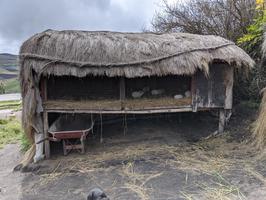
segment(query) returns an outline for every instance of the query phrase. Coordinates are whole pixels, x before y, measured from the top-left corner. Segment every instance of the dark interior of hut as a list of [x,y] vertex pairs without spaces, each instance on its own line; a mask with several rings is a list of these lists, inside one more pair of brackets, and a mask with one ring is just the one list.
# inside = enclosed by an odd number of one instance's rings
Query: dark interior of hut
[[[70,76],[63,76],[59,77],[51,76],[46,79],[47,97],[47,101],[43,103],[46,110],[48,104],[50,109],[59,109],[61,112],[49,112],[48,117],[48,124],[50,137],[60,134],[64,134],[73,131],[81,133],[93,126],[93,129],[88,132],[90,136],[96,128],[99,137],[102,138],[103,128],[106,124],[110,124],[116,123],[120,124],[124,127],[123,131],[126,131],[127,123],[140,118],[146,118],[160,117],[165,114],[154,115],[150,114],[135,115],[133,114],[103,114],[101,113],[95,114],[90,113],[90,110],[123,110],[134,110],[172,108],[179,106],[191,106],[191,77],[187,76],[168,76],[160,77],[124,78],[114,77],[110,78],[104,77],[96,77],[88,76],[84,78],[78,78]],[[64,113],[64,109],[73,109],[82,110],[82,112],[72,113]],[[51,142],[52,146],[61,146],[63,142]],[[76,141],[65,139],[70,145],[76,144]],[[81,114],[84,110],[86,113]]]
[[79,78],[71,76],[50,76],[47,81],[47,99],[52,100],[98,100],[111,99],[109,100],[119,99],[119,78],[112,78],[96,77],[90,76],[83,78]]
[[[194,120],[196,124],[201,124],[200,117],[199,116],[195,117],[195,113],[169,113],[147,114],[138,115],[132,114],[95,114],[75,113],[77,114],[70,113],[66,114],[58,113],[49,113],[49,132],[56,131],[71,131],[84,130],[90,128],[93,122],[93,128],[88,135],[86,139],[85,145],[85,149],[89,150],[91,146],[95,146],[97,144],[105,145],[107,140],[112,140],[113,137],[117,138],[118,137],[124,138],[125,140],[129,139],[136,140],[136,138],[141,138],[141,133],[137,131],[139,124],[147,128],[144,129],[153,130],[157,124],[162,124],[163,126],[167,126],[176,127],[178,130],[183,127],[189,127],[187,123],[191,123],[191,120]],[[54,142],[50,142],[51,151],[51,155],[57,156],[63,154],[63,140],[59,140]],[[196,115],[201,115],[203,120],[207,117],[208,121],[211,115],[207,112],[201,112]],[[188,138],[192,140],[198,140],[199,135],[195,134],[191,134]],[[59,118],[64,119],[63,123],[56,127],[53,127]],[[79,144],[79,139],[71,139],[68,141],[75,145]],[[75,150],[70,151],[76,153],[80,151]]]
[[[79,78],[71,76],[50,76],[47,80],[47,100],[52,101],[56,100],[73,101],[85,101],[89,102],[93,108],[93,101],[97,101],[95,107],[103,109],[109,106],[110,107],[117,108],[117,110],[126,109],[143,109],[143,107],[154,107],[175,106],[189,105],[191,104],[191,77],[187,76],[178,76],[170,75],[168,76],[159,77],[155,76],[151,77],[131,78],[108,77],[98,76],[97,77],[89,76],[83,78]],[[116,101],[125,102],[122,106]],[[118,103],[119,105],[114,104],[113,106],[110,102]],[[102,103],[102,108],[100,104],[100,103]]]

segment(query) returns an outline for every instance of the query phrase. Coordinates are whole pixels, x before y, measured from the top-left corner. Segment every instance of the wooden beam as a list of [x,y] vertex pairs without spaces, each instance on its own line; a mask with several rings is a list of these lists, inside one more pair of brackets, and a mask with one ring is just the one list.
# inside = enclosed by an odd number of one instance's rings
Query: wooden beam
[[233,91],[234,75],[234,71],[233,67],[230,66],[230,67],[225,70],[225,85],[226,89],[225,94],[225,109],[232,109],[233,99]]
[[[49,112],[45,111],[43,113],[43,120],[44,134],[44,138],[48,138],[49,137],[48,128],[49,128],[48,121],[48,113]],[[46,159],[49,159],[50,157],[50,142],[49,140],[45,140],[45,153]]]
[[224,132],[224,131],[226,120],[225,110],[224,109],[220,109],[219,112],[219,122],[218,133],[220,134]]
[[[212,107],[213,105],[213,81],[216,81],[212,79],[214,78],[213,77],[209,77],[211,78],[207,79],[208,83],[208,105],[207,103],[206,107]],[[211,73],[210,75],[212,75]]]
[[126,95],[125,86],[125,79],[126,78],[122,77],[120,79],[120,85],[119,83],[120,87],[120,99],[121,101],[125,100]]
[[193,75],[191,79],[191,90],[192,106],[192,110],[193,112],[197,112],[198,106],[198,104],[197,99],[198,99],[196,90],[196,86],[195,75]]
[[190,112],[192,111],[192,107],[190,106],[185,106],[187,107],[177,108],[160,109],[146,110],[107,110],[90,110],[82,109],[74,110],[76,109],[71,110],[71,109],[66,110],[54,109],[47,109],[46,112],[51,113],[81,113],[100,114],[144,114],[163,113],[169,113],[186,112]]

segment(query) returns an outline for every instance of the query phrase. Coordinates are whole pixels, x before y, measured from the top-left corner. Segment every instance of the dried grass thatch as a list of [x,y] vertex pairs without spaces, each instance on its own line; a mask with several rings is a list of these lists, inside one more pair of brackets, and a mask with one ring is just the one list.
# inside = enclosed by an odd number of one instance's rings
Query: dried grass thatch
[[[254,141],[258,149],[263,149],[266,145],[266,86],[261,92],[262,96],[263,94],[262,103],[261,101],[259,116],[255,123],[255,126],[253,134]],[[262,65],[266,65],[266,31],[264,34],[264,42],[262,46],[262,58],[263,60]]]
[[265,87],[262,91],[263,96],[260,108],[259,116],[255,123],[255,126],[253,134],[255,144],[258,149],[262,149],[265,147],[266,143],[266,89]]
[[153,33],[130,33],[108,32],[65,31],[60,31],[48,30],[37,34],[24,42],[20,50],[20,75],[23,103],[23,123],[26,133],[31,137],[33,130],[39,133],[43,132],[41,115],[42,109],[42,105],[38,88],[40,75],[70,75],[80,77],[91,75],[97,76],[102,75],[111,77],[118,76],[133,77],[175,75],[193,75],[198,69],[203,71],[207,74],[209,70],[209,64],[218,60],[229,64],[238,68],[242,67],[249,68],[254,64],[253,60],[241,49],[231,42],[220,37],[208,35],[204,36],[181,33],[157,34]]
[[198,68],[207,71],[209,64],[215,60],[221,60],[238,67],[244,66],[249,67],[253,65],[252,59],[241,49],[231,42],[220,37],[210,35],[206,36],[181,33],[162,34],[148,33],[129,33],[107,32],[64,31],[47,30],[32,37],[23,44],[20,50],[21,71],[23,76],[28,76],[22,72],[28,72],[29,68],[34,70],[38,73],[60,75],[71,75],[81,77],[91,74],[96,75],[117,76],[136,77],[157,75],[161,76],[171,74],[193,74]]
[[264,41],[262,47],[262,49],[263,59],[266,60],[266,31],[264,34]]

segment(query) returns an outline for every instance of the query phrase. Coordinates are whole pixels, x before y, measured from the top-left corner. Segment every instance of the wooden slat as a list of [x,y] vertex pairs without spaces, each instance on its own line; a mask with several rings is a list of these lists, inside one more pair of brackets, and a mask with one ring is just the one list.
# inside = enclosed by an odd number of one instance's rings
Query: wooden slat
[[[48,138],[49,137],[48,128],[49,127],[48,122],[48,113],[49,112],[45,111],[43,113],[43,118],[44,134],[45,138]],[[49,140],[45,140],[45,155],[48,160],[50,157],[50,142]]]
[[120,100],[123,100],[121,101],[125,100],[126,95],[125,86],[125,79],[126,78],[122,77],[120,79]]
[[144,99],[132,99],[124,100],[121,104],[121,100],[97,100],[99,101],[94,100],[90,101],[91,100],[85,101],[72,101],[60,100],[44,101],[42,106],[46,109],[80,109],[101,110],[121,110],[122,106],[128,109],[137,110],[141,109],[172,108],[180,107],[185,106],[190,106],[191,104],[191,98],[185,98],[176,100],[176,99],[168,97],[164,98]]
[[56,100],[51,101],[47,101],[43,102],[43,106],[45,110],[53,109],[57,109],[62,110],[62,109],[67,110],[71,110],[76,109],[76,110],[80,109],[84,110],[88,109],[89,110],[121,110],[121,101],[119,100],[101,100],[95,101],[97,100],[85,101],[72,101],[58,100]]
[[196,87],[195,83],[196,85],[195,76],[194,74],[191,79],[191,89],[192,105],[192,110],[193,112],[197,112],[198,107],[197,96]]
[[[116,111],[104,110],[80,110],[69,110],[51,109],[47,110],[47,112],[52,113],[81,113],[100,114],[145,114],[164,113],[169,113],[186,112],[190,112],[192,111],[192,107],[191,106],[187,106],[187,107],[174,108],[170,109],[162,109],[144,110],[120,110]],[[205,110],[207,109],[202,109]]]
[[233,89],[234,75],[234,71],[233,67],[230,67],[226,69],[225,74],[225,82],[226,86],[225,97],[225,109],[232,109],[233,99]]
[[219,124],[218,131],[219,133],[223,133],[224,132],[225,124],[226,120],[225,111],[224,109],[220,109],[219,114]]

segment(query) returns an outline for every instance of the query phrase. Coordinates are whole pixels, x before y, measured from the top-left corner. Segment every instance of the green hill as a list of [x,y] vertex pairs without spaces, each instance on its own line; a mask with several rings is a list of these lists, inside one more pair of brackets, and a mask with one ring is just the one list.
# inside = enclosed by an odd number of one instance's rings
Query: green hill
[[5,53],[0,53],[0,83],[1,81],[0,88],[0,93],[15,93],[20,92],[18,77],[18,71],[19,73],[18,64],[18,56],[16,55]]
[[5,53],[0,53],[0,66],[18,66],[18,56],[16,55]]

